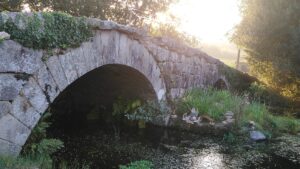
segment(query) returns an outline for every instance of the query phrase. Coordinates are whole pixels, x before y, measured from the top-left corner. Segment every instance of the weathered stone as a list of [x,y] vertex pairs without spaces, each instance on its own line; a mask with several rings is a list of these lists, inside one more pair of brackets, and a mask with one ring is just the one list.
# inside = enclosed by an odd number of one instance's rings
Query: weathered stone
[[47,60],[46,64],[48,68],[51,73],[53,78],[60,90],[61,91],[62,91],[67,87],[68,83],[67,79],[60,62],[57,56],[52,56]]
[[[44,111],[51,102],[70,84],[90,71],[98,68],[104,65],[113,64],[125,65],[135,70],[140,73],[148,80],[150,85],[154,90],[158,100],[172,99],[182,97],[186,90],[197,87],[205,88],[213,85],[218,79],[222,79],[226,82],[226,75],[223,69],[227,68],[224,64],[206,54],[198,49],[191,48],[179,42],[166,37],[160,38],[155,38],[148,36],[146,32],[140,29],[122,25],[113,22],[90,18],[86,18],[86,23],[92,26],[94,35],[90,40],[81,44],[78,48],[63,50],[64,54],[50,57],[44,64],[41,60],[42,56],[46,51],[25,48],[13,41],[7,40],[0,44],[0,102],[0,115],[0,139],[22,146],[30,132],[29,128],[33,128]],[[26,27],[27,20],[16,20],[17,13],[0,13],[2,19],[5,23],[10,17],[15,22],[20,29]],[[5,143],[0,143],[1,146],[6,148],[0,148],[0,153],[8,150],[15,153],[14,148]],[[225,122],[229,124],[234,120],[231,115],[228,115]],[[26,17],[33,17],[32,13],[23,15]],[[25,78],[14,77],[24,74]],[[39,12],[36,16],[40,17],[42,16]],[[220,124],[221,128],[226,125]],[[41,18],[41,22],[45,21]]]
[[122,61],[125,65],[125,63],[129,63],[129,62],[131,58],[131,53],[129,49],[130,49],[131,41],[126,35],[121,34],[120,37],[119,49],[119,53],[120,57],[124,58],[123,59]]
[[14,117],[10,114],[7,114],[0,119],[0,140],[6,140],[21,146],[25,143],[28,136],[29,136],[30,132],[29,128],[28,128]]
[[48,102],[45,95],[44,94],[42,90],[35,80],[36,79],[30,78],[29,82],[25,85],[21,92],[22,92],[22,95],[27,98],[30,103],[38,112],[43,113],[46,109],[47,108],[49,103]]
[[79,77],[87,73],[89,69],[88,68],[86,64],[86,62],[83,51],[82,46],[79,48],[74,49],[76,50],[71,51],[70,55],[72,56],[74,65],[76,69],[78,77]]
[[44,91],[46,98],[48,102],[52,102],[58,95],[60,92],[60,91],[52,76],[45,65],[44,65],[38,70],[40,71],[36,72],[35,76],[34,76],[42,90]]
[[19,93],[19,92],[24,84],[27,82],[21,79],[19,80],[16,79],[14,74],[0,74],[0,100],[5,101],[9,101],[14,99]]
[[101,33],[101,38],[102,46],[102,54],[105,59],[106,59],[106,63],[116,63],[116,59],[119,55],[118,56],[119,44],[119,34],[115,32],[111,31],[107,32],[105,32]]
[[229,116],[233,117],[234,115],[235,114],[231,111],[227,111],[224,115],[227,116],[231,117]]
[[10,112],[11,106],[10,102],[4,101],[0,101],[0,118],[1,118]]
[[96,57],[95,50],[97,49],[93,49],[93,43],[91,42],[84,42],[82,45],[83,52],[83,56],[85,59],[86,64],[87,68],[87,72],[88,72],[95,69],[97,67],[97,63],[95,57]]
[[262,132],[258,131],[250,131],[250,139],[254,141],[261,141],[266,140],[266,137]]
[[95,56],[97,67],[99,67],[103,65],[104,63],[104,61],[102,53],[102,48],[101,33],[97,32],[94,37],[93,42],[93,49],[97,50],[94,52],[96,52]]
[[0,32],[0,40],[3,39],[1,40],[6,40],[10,39],[10,35],[8,33],[4,32]]
[[0,138],[0,155],[8,156],[7,155],[13,156],[17,156],[21,151],[22,147],[18,145],[12,143],[5,140],[1,140]]
[[74,57],[69,53],[68,53],[64,55],[61,55],[58,57],[59,59],[66,76],[67,80],[68,80],[68,84],[70,84],[78,78],[77,72],[75,66],[74,61]]
[[40,113],[35,110],[31,105],[27,99],[21,96],[19,96],[13,101],[12,105],[11,114],[16,118],[27,126],[27,127],[32,129],[36,125],[39,120],[41,116]]
[[38,70],[38,69],[42,64],[41,57],[42,59],[42,52],[40,51],[30,49],[23,47],[19,44],[11,40],[3,41],[0,45],[0,72],[20,72],[24,73],[31,74]]

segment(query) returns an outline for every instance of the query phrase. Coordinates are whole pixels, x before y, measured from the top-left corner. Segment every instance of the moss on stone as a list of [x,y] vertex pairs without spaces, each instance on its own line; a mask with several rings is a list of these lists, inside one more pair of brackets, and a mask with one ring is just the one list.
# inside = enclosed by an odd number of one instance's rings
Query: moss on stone
[[29,14],[15,13],[15,17],[12,14],[8,15],[5,13],[1,13],[0,18],[0,31],[4,31],[10,34],[12,39],[18,42],[24,46],[37,49],[42,49],[63,48],[74,47],[78,46],[83,42],[87,40],[92,34],[91,30],[87,24],[85,23],[83,18],[76,18],[66,14],[58,12],[44,12],[40,13],[35,13]]

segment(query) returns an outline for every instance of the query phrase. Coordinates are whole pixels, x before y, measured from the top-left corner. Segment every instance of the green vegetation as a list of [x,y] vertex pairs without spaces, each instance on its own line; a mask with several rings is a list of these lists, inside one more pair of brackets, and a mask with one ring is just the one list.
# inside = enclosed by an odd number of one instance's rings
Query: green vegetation
[[170,110],[167,105],[166,102],[160,101],[162,102],[150,101],[149,101],[137,107],[132,111],[125,114],[126,117],[130,120],[143,120],[147,122],[152,122],[156,120],[154,119],[160,118],[164,118],[162,117],[170,112]]
[[6,10],[9,11],[20,11],[22,8],[22,4],[27,3],[32,11],[42,11],[47,10],[60,11],[76,16],[96,17],[105,20],[112,20],[117,22],[121,24],[128,24],[136,26],[140,26],[145,24],[145,20],[154,18],[158,12],[162,12],[168,9],[169,4],[177,1],[175,0],[159,0],[161,1],[153,0],[145,0],[141,1],[131,0],[122,0],[124,1],[116,0],[86,0],[82,1],[74,0],[9,0],[11,1],[0,2],[0,11]]
[[300,13],[300,1],[292,0],[278,0],[274,1],[266,0],[241,0],[241,11],[243,15],[242,21],[236,28],[232,36],[232,41],[240,47],[247,53],[248,57],[247,59],[250,66],[250,73],[255,76],[270,87],[283,95],[291,98],[296,101],[300,101],[300,62],[299,58],[300,50],[299,51],[300,43],[300,24],[298,20]]
[[38,124],[33,130],[22,151],[20,156],[16,158],[14,157],[8,157],[0,156],[0,168],[9,169],[30,169],[39,168],[48,169],[52,169],[52,160],[51,155],[63,147],[63,143],[61,140],[55,139],[50,139],[45,137],[47,137],[46,133],[46,129],[50,126],[50,123],[47,121],[50,116],[49,112],[45,114]]
[[[290,133],[295,134],[300,131],[300,121],[296,119],[291,117],[279,116],[272,115],[268,110],[264,104],[259,103],[255,101],[249,101],[248,95],[242,96],[234,95],[228,91],[224,91],[215,90],[210,88],[205,90],[201,89],[194,89],[186,93],[186,94],[180,102],[180,105],[177,112],[182,114],[188,112],[193,108],[196,108],[199,112],[200,115],[205,115],[210,117],[217,121],[223,121],[224,115],[227,111],[231,111],[235,113],[236,123],[236,129],[239,129],[247,125],[249,121],[254,121],[258,129],[263,131],[268,135],[283,133]],[[231,136],[228,135],[228,139],[231,140]]]
[[239,112],[239,106],[242,102],[242,99],[240,97],[233,95],[229,92],[225,90],[218,91],[210,88],[206,90],[196,89],[189,91],[188,91],[181,101],[181,108],[179,109],[181,113],[188,112],[190,109],[195,108],[199,111],[200,115],[207,115],[212,118],[216,120],[221,120],[226,112],[227,111]]
[[125,166],[124,165],[120,165],[120,167],[118,168],[123,169],[152,169],[153,167],[153,163],[149,161],[143,160],[139,161],[136,161],[129,164]]
[[35,13],[30,17],[20,13],[16,16],[15,20],[10,19],[12,18],[7,19],[4,12],[0,16],[0,31],[4,31],[10,34],[12,39],[20,43],[24,46],[37,49],[45,49],[60,48],[64,49],[70,47],[74,47],[79,46],[82,42],[87,40],[91,35],[91,31],[89,27],[84,23],[83,18],[76,18],[66,14],[58,12],[44,12],[40,13]]

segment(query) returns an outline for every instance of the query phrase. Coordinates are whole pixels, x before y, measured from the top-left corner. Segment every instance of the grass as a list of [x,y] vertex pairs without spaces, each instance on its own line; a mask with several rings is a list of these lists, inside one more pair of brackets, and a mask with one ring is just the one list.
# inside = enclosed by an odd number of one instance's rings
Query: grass
[[204,115],[208,116],[212,118],[216,121],[221,121],[224,119],[224,115],[227,111],[231,111],[235,113],[236,127],[240,129],[242,127],[247,125],[249,121],[254,121],[257,128],[265,133],[270,135],[275,134],[286,133],[297,134],[300,130],[300,120],[292,117],[282,116],[276,116],[270,113],[266,106],[262,104],[255,101],[250,102],[246,97],[233,94],[228,91],[216,90],[210,88],[208,89],[194,89],[186,93],[180,102],[178,110],[181,114],[190,112],[191,108],[196,108],[200,115]]
[[36,168],[51,169],[52,167],[52,161],[48,156],[44,156],[42,155],[37,158],[29,157],[18,157],[4,156],[0,156],[0,168],[3,169],[38,169]]
[[179,110],[183,113],[190,112],[188,111],[195,107],[198,111],[200,115],[206,115],[218,121],[222,119],[224,117],[224,113],[227,111],[231,111],[236,112],[238,111],[238,105],[242,103],[242,99],[236,96],[225,90],[219,91],[212,89],[203,90],[201,89],[194,89],[186,93],[185,97],[182,99]]

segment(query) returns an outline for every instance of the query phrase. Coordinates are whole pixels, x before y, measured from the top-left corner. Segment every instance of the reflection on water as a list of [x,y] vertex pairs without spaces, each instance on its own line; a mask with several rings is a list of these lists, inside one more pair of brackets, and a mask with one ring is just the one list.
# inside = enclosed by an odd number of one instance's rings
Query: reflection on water
[[216,151],[215,149],[211,148],[209,149],[205,149],[196,156],[192,158],[192,163],[190,169],[197,169],[201,168],[212,169],[221,169],[225,168],[225,164],[223,162],[223,155]]
[[[56,154],[55,162],[57,165],[62,162],[72,164],[78,162],[76,165],[79,169],[83,164],[88,165],[93,169],[104,168],[106,169],[113,168],[117,169],[120,164],[126,164],[133,161],[142,160],[148,160],[154,163],[156,169],[211,169],[242,168],[280,168],[288,165],[268,158],[267,164],[264,156],[257,155],[255,151],[246,151],[241,154],[240,152],[228,152],[229,146],[223,143],[221,137],[204,136],[188,133],[164,129],[152,126],[148,126],[147,128],[142,130],[132,127],[122,127],[119,137],[115,137],[113,130],[101,128],[92,127],[74,131],[70,133],[63,131],[58,132],[56,136],[60,137],[65,143],[65,148]],[[288,164],[290,168],[297,168],[298,166]],[[253,161],[249,161],[252,157],[256,157]],[[61,132],[65,133],[62,136]]]

